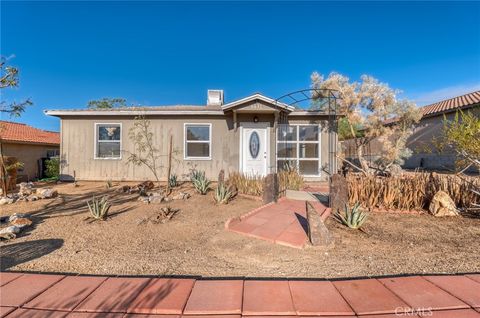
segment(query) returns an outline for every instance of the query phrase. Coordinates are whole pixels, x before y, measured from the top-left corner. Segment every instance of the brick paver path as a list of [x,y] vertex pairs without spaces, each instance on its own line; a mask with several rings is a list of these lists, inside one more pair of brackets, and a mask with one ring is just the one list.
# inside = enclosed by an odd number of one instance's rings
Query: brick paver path
[[0,317],[61,317],[90,318],[94,317],[145,318],[161,317],[166,318],[230,318],[274,316],[293,317],[366,317],[370,318],[415,317],[458,318],[480,318],[480,274],[449,276],[416,276],[372,279],[338,280],[265,280],[168,278],[147,277],[143,278],[87,276],[75,276],[10,273],[0,273]]
[[[239,219],[231,219],[226,224],[226,229],[233,232],[279,244],[296,248],[302,248],[307,242],[307,233],[306,206],[305,201],[282,198],[277,203],[265,205],[248,213]],[[329,214],[330,209],[319,202],[311,202],[318,213],[322,213],[326,210],[328,211],[321,216],[325,219]]]

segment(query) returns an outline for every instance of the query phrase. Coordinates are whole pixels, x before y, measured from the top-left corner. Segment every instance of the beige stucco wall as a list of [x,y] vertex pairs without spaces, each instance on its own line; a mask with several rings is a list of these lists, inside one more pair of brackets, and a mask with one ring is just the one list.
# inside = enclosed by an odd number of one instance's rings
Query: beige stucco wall
[[[128,152],[134,152],[134,147],[128,136],[128,132],[132,126],[134,118],[125,116],[102,116],[94,117],[90,116],[74,117],[69,117],[62,118],[61,127],[61,170],[62,178],[66,180],[72,179],[74,175],[79,180],[153,180],[153,175],[143,166],[135,166],[127,162]],[[156,146],[164,156],[160,159],[162,168],[161,174],[162,180],[166,180],[166,172],[169,135],[173,136],[174,157],[172,172],[178,175],[181,179],[186,179],[189,169],[194,168],[205,171],[208,178],[216,180],[220,170],[224,169],[226,174],[239,170],[240,128],[235,130],[233,120],[233,114],[224,116],[149,116]],[[212,123],[212,137],[211,160],[184,160],[184,123]],[[122,123],[122,158],[117,160],[107,159],[94,159],[95,139],[95,123]],[[276,133],[274,127],[274,116],[270,114],[257,114],[260,123],[268,123],[270,135],[270,170],[276,169]],[[321,166],[328,161],[328,141],[325,129],[321,136]],[[291,123],[323,123],[322,117],[305,120],[292,118]],[[238,114],[236,122],[253,122],[254,114]]]
[[47,150],[56,149],[60,148],[58,146],[38,145],[30,144],[8,143],[4,143],[2,147],[4,152],[6,156],[12,156],[18,158],[18,160],[24,164],[23,170],[18,171],[18,181],[30,181],[38,178],[38,159],[47,157]]

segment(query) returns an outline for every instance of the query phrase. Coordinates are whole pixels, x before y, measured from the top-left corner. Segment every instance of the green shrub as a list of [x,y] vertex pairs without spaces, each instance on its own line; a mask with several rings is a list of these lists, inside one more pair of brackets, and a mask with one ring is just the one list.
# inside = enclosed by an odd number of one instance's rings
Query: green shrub
[[206,177],[204,172],[197,171],[194,178],[192,178],[192,182],[197,191],[201,194],[204,195],[207,193],[210,188],[210,182]]
[[93,197],[91,201],[87,201],[87,203],[91,216],[96,220],[105,220],[108,215],[108,212],[111,206],[111,205],[108,201],[108,200],[105,196],[100,200],[94,197]]
[[217,188],[215,189],[214,198],[215,202],[218,204],[226,204],[229,202],[233,195],[231,189],[222,182],[218,184]]
[[178,186],[177,174],[176,176],[176,174],[172,174],[169,179],[168,181],[169,185],[170,188],[174,188]]
[[50,158],[48,161],[47,159],[45,163],[46,165],[46,169],[45,173],[48,178],[56,178],[58,179],[60,171],[60,162],[59,158]]
[[350,209],[346,203],[345,207],[344,214],[340,213],[340,211],[335,212],[334,217],[337,221],[353,229],[360,229],[367,219],[368,213],[360,208],[360,203],[358,202]]

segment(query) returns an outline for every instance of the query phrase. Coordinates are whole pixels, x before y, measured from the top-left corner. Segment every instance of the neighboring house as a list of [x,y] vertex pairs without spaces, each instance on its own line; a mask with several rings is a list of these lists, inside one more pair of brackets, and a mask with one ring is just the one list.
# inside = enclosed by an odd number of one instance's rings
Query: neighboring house
[[6,121],[0,121],[0,137],[2,144],[3,155],[6,156],[16,157],[19,161],[23,163],[23,168],[18,169],[17,181],[30,181],[44,177],[44,161],[48,158],[58,156],[60,147],[60,133],[42,130],[25,124]]
[[327,117],[326,112],[298,110],[289,105],[281,103],[258,93],[229,103],[223,104],[223,90],[210,90],[208,94],[207,106],[172,106],[136,107],[109,109],[48,110],[44,113],[61,118],[61,179],[70,180],[74,177],[79,180],[139,180],[152,179],[152,173],[144,166],[136,166],[127,162],[128,153],[134,152],[134,145],[128,136],[136,116],[143,115],[150,121],[156,147],[161,153],[162,178],[166,179],[166,171],[169,137],[173,137],[174,156],[172,171],[184,180],[192,168],[204,171],[210,180],[217,180],[219,172],[223,169],[226,174],[237,171],[248,174],[265,175],[287,165],[295,167],[309,180],[324,180],[327,175],[323,170],[329,163]]
[[[407,139],[407,147],[413,152],[412,156],[405,161],[403,167],[407,169],[446,170],[452,170],[455,168],[456,154],[451,151],[445,150],[438,152],[436,145],[442,137],[444,119],[452,120],[460,109],[465,112],[470,111],[480,116],[480,91],[476,91],[471,93],[438,102],[427,106],[421,107],[422,117],[414,130],[413,134]],[[379,150],[378,144],[373,140],[367,148],[367,152],[371,160],[375,160]],[[354,143],[347,141],[342,143],[348,157],[354,158]],[[392,120],[388,125],[395,124]]]

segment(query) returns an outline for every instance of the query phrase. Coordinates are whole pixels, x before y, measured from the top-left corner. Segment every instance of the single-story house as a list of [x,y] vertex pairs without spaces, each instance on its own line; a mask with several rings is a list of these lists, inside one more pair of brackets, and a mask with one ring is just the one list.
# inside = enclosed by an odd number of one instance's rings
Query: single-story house
[[[206,105],[196,106],[185,105],[115,108],[111,109],[89,109],[45,110],[46,115],[59,117],[61,121],[61,178],[65,180],[116,180],[144,180],[153,178],[151,173],[145,166],[136,166],[127,162],[128,155],[136,150],[129,134],[136,117],[142,115],[151,122],[151,129],[156,148],[160,150],[160,164],[163,169],[161,178],[166,179],[167,156],[170,136],[172,136],[174,150],[172,172],[182,179],[187,179],[190,169],[204,170],[209,179],[217,180],[219,172],[223,169],[226,175],[232,172],[239,172],[251,175],[265,175],[287,166],[296,167],[307,180],[318,181],[326,179],[328,174],[324,171],[329,162],[328,141],[328,117],[325,112],[301,110],[258,93],[225,104],[222,90],[209,90]],[[336,138],[336,133],[332,132],[329,138]]]
[[8,121],[0,121],[0,137],[2,145],[3,156],[16,157],[24,166],[17,171],[17,181],[30,181],[44,177],[44,163],[46,159],[53,157],[59,156],[60,146],[60,134],[56,132],[42,130],[25,124]]
[[[422,118],[415,128],[412,134],[407,140],[407,147],[414,153],[405,162],[402,167],[406,169],[445,170],[454,170],[457,156],[454,152],[448,149],[444,149],[440,153],[435,144],[441,140],[444,122],[444,119],[453,120],[458,111],[472,112],[480,117],[480,91],[474,92],[459,96],[421,107]],[[372,162],[378,156],[378,152],[380,148],[374,139],[365,150]],[[347,157],[351,159],[355,159],[355,155],[354,142],[346,141],[341,143]],[[396,124],[392,120],[388,125]],[[475,172],[474,167],[470,171]]]

